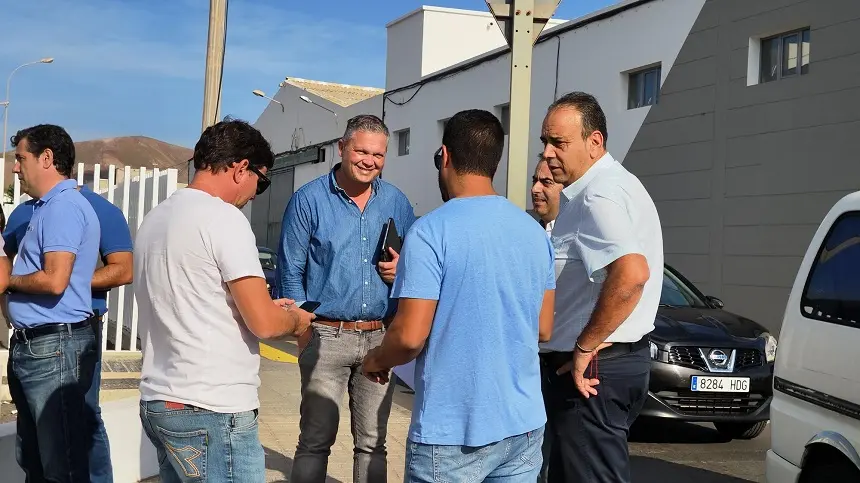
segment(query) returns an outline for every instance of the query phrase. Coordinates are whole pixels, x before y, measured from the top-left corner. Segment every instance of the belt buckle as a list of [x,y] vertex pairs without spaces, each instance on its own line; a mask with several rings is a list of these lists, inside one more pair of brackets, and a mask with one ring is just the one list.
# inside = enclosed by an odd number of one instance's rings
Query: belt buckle
[[365,331],[359,328],[359,324],[365,322],[364,320],[357,320],[353,322],[353,326],[355,331],[360,334],[361,333]]
[[29,339],[26,334],[26,329],[21,328],[23,329],[14,329],[14,332],[17,338],[18,338],[23,342],[29,342]]

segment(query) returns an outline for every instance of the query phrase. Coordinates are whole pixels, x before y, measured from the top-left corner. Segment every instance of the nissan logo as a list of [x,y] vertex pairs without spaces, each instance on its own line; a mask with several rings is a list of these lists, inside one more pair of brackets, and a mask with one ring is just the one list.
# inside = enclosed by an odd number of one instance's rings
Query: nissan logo
[[710,352],[708,357],[711,362],[717,366],[725,366],[728,362],[728,358],[727,354],[723,351],[719,349],[715,349]]

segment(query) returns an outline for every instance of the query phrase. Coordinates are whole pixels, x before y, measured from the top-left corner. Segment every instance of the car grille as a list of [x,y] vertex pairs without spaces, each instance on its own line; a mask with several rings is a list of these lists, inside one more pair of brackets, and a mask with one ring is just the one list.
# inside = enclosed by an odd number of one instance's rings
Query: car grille
[[760,394],[705,394],[688,391],[675,392],[671,391],[663,391],[655,395],[676,411],[684,415],[699,416],[749,415],[759,409],[766,401],[767,397]]
[[[708,368],[697,347],[681,346],[672,346],[669,352],[669,363],[692,368],[708,372]],[[745,368],[762,366],[762,356],[759,350],[753,349],[738,349],[735,361],[735,372]]]

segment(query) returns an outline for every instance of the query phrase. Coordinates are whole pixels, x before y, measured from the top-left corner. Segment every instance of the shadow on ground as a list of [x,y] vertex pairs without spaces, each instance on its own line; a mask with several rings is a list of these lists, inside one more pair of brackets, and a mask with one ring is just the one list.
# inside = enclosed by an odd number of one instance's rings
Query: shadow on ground
[[711,444],[728,443],[732,440],[723,436],[712,427],[670,420],[653,420],[645,418],[635,420],[628,441],[632,443],[675,444]]
[[688,483],[692,482],[699,483],[755,483],[751,480],[742,479],[711,471],[679,464],[651,457],[637,456],[630,456],[632,483]]

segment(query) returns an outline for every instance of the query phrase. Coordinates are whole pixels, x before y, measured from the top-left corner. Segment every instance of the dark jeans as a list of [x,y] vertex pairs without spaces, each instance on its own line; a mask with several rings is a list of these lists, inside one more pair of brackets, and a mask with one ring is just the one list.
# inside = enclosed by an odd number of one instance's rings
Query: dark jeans
[[[596,376],[601,382],[596,388],[598,394],[585,399],[576,389],[570,373],[555,375],[556,370],[571,358],[573,354],[555,352],[541,355],[542,388],[548,419],[544,444],[544,464],[539,481],[573,483],[630,483],[629,457],[627,440],[630,427],[642,409],[647,396],[650,367],[647,339],[635,344],[631,350],[624,350],[621,346],[608,348],[598,354]],[[586,376],[593,374],[595,363],[586,368]]]
[[353,482],[358,483],[387,482],[387,455],[385,442],[394,388],[393,382],[383,385],[372,382],[361,374],[361,362],[368,351],[381,343],[384,334],[383,330],[360,332],[345,330],[322,325],[314,325],[312,338],[299,357],[302,386],[302,399],[300,407],[300,434],[290,481],[296,483],[322,483],[326,481],[327,462],[338,431],[339,417],[339,405],[343,398],[344,392],[348,392],[354,448]]
[[236,413],[218,413],[204,409],[181,404],[170,407],[163,401],[140,401],[140,417],[145,432],[156,449],[162,483],[192,483],[203,482],[262,483],[266,481],[265,454],[258,435],[258,409]]
[[10,393],[18,411],[17,422],[16,459],[26,475],[27,483],[44,481],[70,483],[91,481],[91,473],[110,475],[110,470],[103,467],[91,468],[90,457],[100,431],[105,431],[100,419],[87,399],[96,375],[100,350],[90,321],[64,327],[63,331],[29,338],[16,331],[12,338],[8,371]]
[[108,437],[101,414],[101,410],[99,402],[103,351],[102,350],[102,341],[103,317],[98,317],[98,324],[94,327],[96,339],[96,347],[98,356],[91,385],[85,396],[86,403],[93,412],[95,417],[96,429],[93,435],[93,445],[89,455],[90,473],[90,483],[113,483],[113,471],[111,461],[110,446]]

